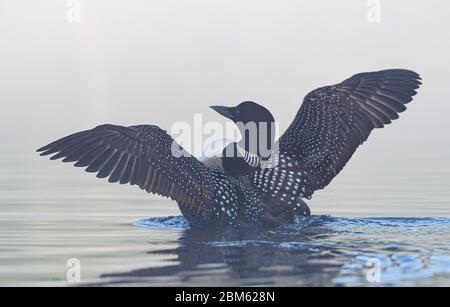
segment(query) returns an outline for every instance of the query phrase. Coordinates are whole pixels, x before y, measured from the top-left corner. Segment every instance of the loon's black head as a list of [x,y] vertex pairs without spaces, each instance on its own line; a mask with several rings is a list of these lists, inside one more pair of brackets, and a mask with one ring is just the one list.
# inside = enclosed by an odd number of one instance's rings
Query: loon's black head
[[211,106],[211,108],[220,114],[236,123],[240,123],[247,124],[251,122],[260,123],[264,122],[269,123],[273,123],[274,119],[270,111],[264,107],[254,102],[250,101],[245,101],[234,107],[216,106]]
[[275,136],[275,131],[276,127],[274,118],[269,110],[262,106],[252,101],[245,101],[234,107],[214,106],[210,107],[220,114],[232,120],[238,127],[241,133],[242,138],[239,142],[234,144],[236,151],[237,147],[244,150],[246,152],[257,156],[264,159],[268,158],[271,154],[273,147]]

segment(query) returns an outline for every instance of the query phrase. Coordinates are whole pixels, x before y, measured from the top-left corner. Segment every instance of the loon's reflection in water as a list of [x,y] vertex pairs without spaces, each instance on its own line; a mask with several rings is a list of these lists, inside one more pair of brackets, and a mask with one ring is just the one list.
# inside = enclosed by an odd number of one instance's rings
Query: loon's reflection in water
[[233,285],[237,282],[241,285],[275,285],[282,281],[292,283],[292,278],[298,279],[297,284],[320,284],[321,279],[325,281],[334,278],[341,269],[341,261],[331,261],[335,258],[341,257],[338,251],[334,251],[327,248],[313,248],[307,243],[316,240],[326,240],[331,229],[324,226],[308,228],[304,225],[297,224],[288,226],[272,231],[260,231],[254,228],[236,228],[224,230],[190,229],[184,230],[179,240],[179,246],[172,249],[165,249],[149,252],[153,255],[158,254],[175,256],[172,264],[161,267],[155,267],[145,268],[123,273],[105,274],[101,277],[109,280],[104,284],[131,282],[151,282],[156,277],[178,276],[180,281],[201,281],[203,276],[210,278],[221,278],[224,285]]
[[[380,266],[383,284],[407,285],[419,277],[423,278],[438,271],[448,276],[450,269],[444,267],[450,258],[444,244],[433,249],[422,245],[410,244],[405,240],[414,226],[421,226],[427,232],[436,231],[444,225],[448,233],[449,220],[436,218],[413,219],[407,218],[402,219],[388,218],[352,219],[335,218],[327,216],[315,216],[311,218],[304,218],[297,223],[270,231],[260,231],[251,228],[239,229],[230,229],[223,231],[184,229],[178,239],[176,247],[149,251],[150,258],[161,255],[171,259],[160,266],[145,267],[127,272],[102,274],[100,285],[124,284],[159,285],[166,283],[173,285],[187,282],[191,285],[218,286],[296,285],[303,286],[354,285],[367,285],[373,283],[366,276],[375,259]],[[139,226],[155,227],[158,223],[171,227],[184,227],[182,216],[172,218],[155,218],[138,222]]]

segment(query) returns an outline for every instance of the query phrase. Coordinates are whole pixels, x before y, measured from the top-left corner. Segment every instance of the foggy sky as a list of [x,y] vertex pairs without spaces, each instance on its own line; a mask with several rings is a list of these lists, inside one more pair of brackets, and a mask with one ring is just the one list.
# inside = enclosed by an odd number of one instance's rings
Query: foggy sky
[[309,91],[321,86],[339,82],[355,73],[388,68],[408,68],[420,72],[424,85],[401,119],[381,133],[377,131],[370,139],[371,149],[361,155],[394,150],[401,153],[411,153],[419,147],[450,153],[450,142],[446,134],[450,127],[448,119],[450,87],[447,82],[450,71],[449,15],[450,4],[444,1],[381,1],[381,23],[368,23],[366,1],[358,0],[345,1],[253,0],[177,0],[141,1],[81,0],[81,23],[67,22],[67,3],[63,0],[44,1],[0,0],[0,98],[2,109],[0,116],[3,152],[32,149],[67,134],[105,123],[126,124],[156,124],[169,130],[175,121],[193,121],[194,113],[203,113],[205,120],[224,120],[207,107],[211,105],[235,105],[244,100],[253,100],[269,108],[279,122],[282,131],[289,125],[303,98]]

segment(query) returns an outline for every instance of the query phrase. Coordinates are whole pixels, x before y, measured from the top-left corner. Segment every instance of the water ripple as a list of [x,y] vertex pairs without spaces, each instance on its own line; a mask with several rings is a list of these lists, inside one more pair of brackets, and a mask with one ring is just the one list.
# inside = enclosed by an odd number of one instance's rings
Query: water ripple
[[[308,217],[299,218],[295,223],[264,232],[242,230],[230,231],[215,234],[204,231],[200,235],[194,231],[189,232],[187,221],[181,216],[150,218],[139,221],[134,224],[141,227],[168,229],[184,229],[189,243],[186,248],[194,242],[197,249],[206,249],[210,255],[212,249],[217,253],[227,255],[224,261],[239,264],[239,270],[256,270],[253,274],[259,274],[255,268],[261,265],[264,271],[276,270],[287,265],[293,273],[300,277],[299,284],[309,284],[301,276],[306,269],[309,273],[314,272],[316,276],[321,276],[327,272],[333,272],[332,285],[366,285],[370,283],[367,277],[368,265],[375,260],[380,266],[380,285],[433,285],[433,278],[439,279],[441,284],[450,284],[450,218],[442,217],[391,217],[345,218],[322,215]],[[218,263],[217,259],[207,259],[207,263]],[[251,253],[251,262],[247,259]]]

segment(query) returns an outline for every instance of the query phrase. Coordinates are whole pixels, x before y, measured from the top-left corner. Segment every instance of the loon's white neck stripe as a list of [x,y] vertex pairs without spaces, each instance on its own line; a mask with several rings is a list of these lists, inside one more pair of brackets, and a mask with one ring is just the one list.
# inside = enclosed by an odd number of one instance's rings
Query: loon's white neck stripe
[[238,154],[243,158],[246,163],[253,167],[258,167],[261,161],[261,159],[258,155],[248,152],[244,149],[242,148],[238,145],[236,145]]

